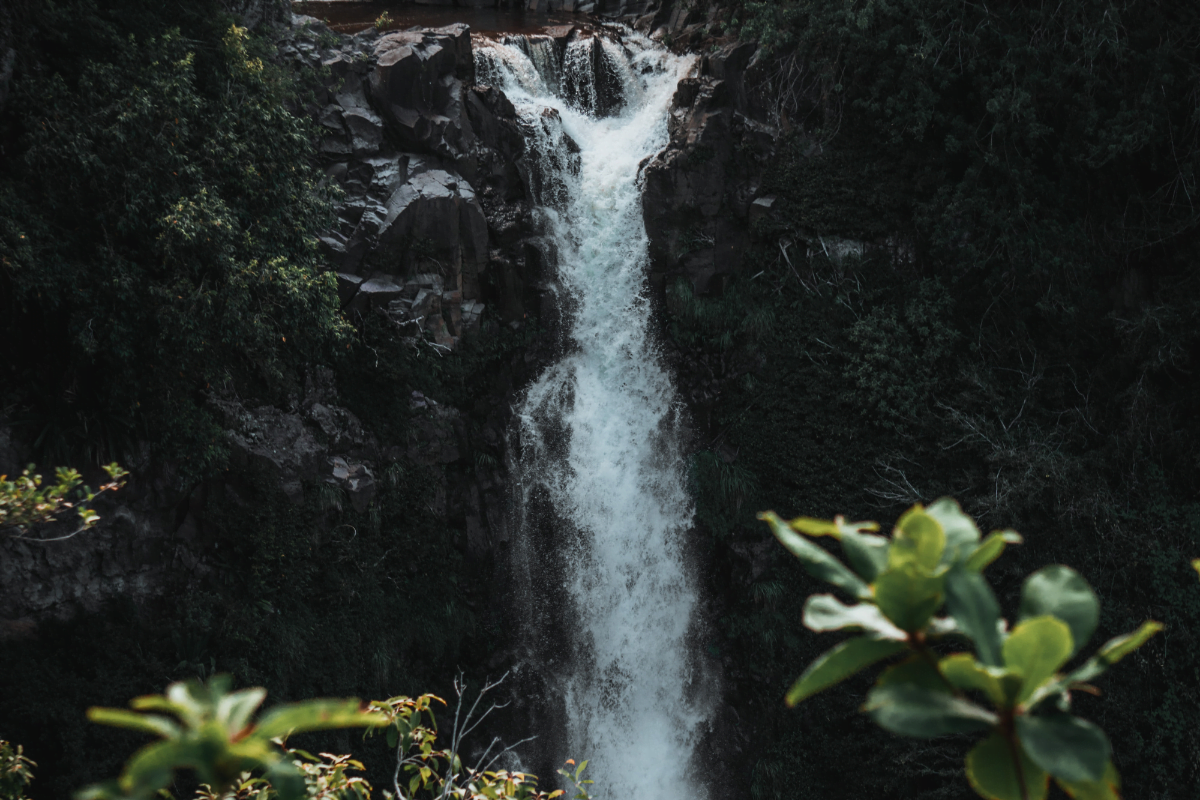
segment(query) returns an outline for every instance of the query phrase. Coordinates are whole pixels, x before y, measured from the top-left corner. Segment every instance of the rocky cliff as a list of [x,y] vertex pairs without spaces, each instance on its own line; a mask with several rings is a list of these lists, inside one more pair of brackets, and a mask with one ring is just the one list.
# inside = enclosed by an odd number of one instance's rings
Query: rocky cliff
[[[340,300],[355,325],[384,320],[412,349],[451,353],[465,336],[480,335],[484,316],[508,330],[522,329],[529,315],[551,316],[553,308],[540,302],[545,258],[530,215],[523,141],[512,106],[499,90],[475,84],[470,32],[465,24],[432,30],[338,36],[313,19],[297,17],[283,30],[279,52],[315,84],[308,109],[324,131],[318,150],[328,178],[343,191],[336,225],[320,237],[329,264],[337,273]],[[133,464],[130,485],[100,507],[104,519],[96,529],[53,546],[7,538],[0,542],[0,637],[30,636],[41,621],[94,613],[116,598],[137,603],[209,581],[224,533],[211,514],[248,503],[245,476],[265,477],[288,502],[298,505],[324,486],[342,491],[358,512],[370,507],[381,472],[391,465],[438,467],[441,480],[426,502],[455,534],[457,544],[470,558],[483,559],[504,535],[505,484],[500,468],[509,397],[537,357],[529,351],[518,355],[514,367],[488,379],[496,388],[483,408],[456,409],[414,390],[406,402],[410,418],[404,439],[381,436],[340,403],[333,371],[313,364],[287,404],[263,405],[214,389],[207,402],[219,415],[231,457],[226,477],[186,488],[176,484],[173,465],[148,459]],[[7,429],[0,443],[0,472],[14,474],[32,455],[27,443],[13,440]],[[246,12],[269,24],[271,7],[252,4]],[[482,450],[501,457],[474,458]]]

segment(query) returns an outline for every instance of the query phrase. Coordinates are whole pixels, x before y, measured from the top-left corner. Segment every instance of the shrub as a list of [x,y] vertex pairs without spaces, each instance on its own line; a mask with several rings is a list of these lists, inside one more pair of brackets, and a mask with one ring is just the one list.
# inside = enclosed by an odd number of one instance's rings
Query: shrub
[[[1054,565],[1035,572],[1023,583],[1018,623],[1010,630],[983,572],[1011,544],[1022,542],[1014,531],[993,531],[986,539],[953,499],[943,498],[928,507],[913,506],[898,521],[891,539],[876,535],[878,523],[817,520],[803,516],[786,522],[771,512],[761,514],[779,540],[810,572],[859,602],[848,607],[831,594],[811,595],[804,608],[804,625],[815,631],[851,630],[859,633],[816,659],[787,692],[786,702],[791,706],[881,660],[904,656],[881,674],[862,707],[880,727],[900,735],[923,738],[966,733],[987,734],[966,756],[966,774],[974,791],[988,800],[1040,800],[1046,797],[1051,776],[1071,797],[1116,800],[1120,783],[1106,735],[1091,722],[1070,714],[1072,692],[1096,693],[1090,682],[1153,636],[1163,626],[1150,620],[1133,633],[1112,639],[1074,670],[1062,671],[1097,629],[1100,603],[1084,579],[1069,567]],[[827,535],[840,542],[849,567],[808,539]],[[974,645],[975,652],[942,653],[940,643]],[[935,616],[944,605],[948,614]]]

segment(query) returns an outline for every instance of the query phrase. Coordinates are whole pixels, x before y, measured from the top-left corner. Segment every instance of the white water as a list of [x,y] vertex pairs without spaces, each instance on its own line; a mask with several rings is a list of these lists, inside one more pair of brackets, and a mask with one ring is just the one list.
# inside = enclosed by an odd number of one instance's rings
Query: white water
[[[641,206],[640,163],[667,145],[667,112],[678,81],[692,70],[694,59],[675,56],[638,34],[628,33],[619,41],[600,42],[623,91],[624,106],[617,116],[596,118],[597,91],[586,41],[572,43],[561,58],[546,37],[476,44],[479,80],[503,88],[525,122],[542,169],[557,176],[556,191],[541,190],[548,235],[558,256],[557,284],[571,314],[566,352],[528,391],[518,412],[521,452],[518,475],[526,502],[534,491],[549,499],[556,520],[554,549],[566,568],[567,612],[568,665],[555,682],[565,701],[567,715],[565,753],[589,761],[595,797],[625,800],[699,800],[707,794],[695,779],[694,748],[708,714],[706,694],[689,635],[698,598],[684,546],[693,511],[685,485],[678,401],[651,334],[645,283],[648,255]],[[580,146],[578,175],[565,168],[563,131]]]

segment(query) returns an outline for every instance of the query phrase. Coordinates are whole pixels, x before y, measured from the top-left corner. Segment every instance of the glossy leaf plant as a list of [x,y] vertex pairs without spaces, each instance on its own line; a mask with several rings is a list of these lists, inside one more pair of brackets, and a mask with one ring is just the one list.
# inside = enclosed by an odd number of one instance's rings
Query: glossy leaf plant
[[280,800],[299,800],[307,796],[305,776],[292,755],[284,751],[281,743],[295,733],[351,727],[385,727],[393,722],[381,709],[364,707],[358,699],[320,699],[280,705],[253,719],[267,692],[260,687],[231,692],[229,675],[217,675],[206,683],[194,680],[171,683],[164,694],[139,697],[131,701],[132,710],[94,707],[88,710],[88,718],[94,722],[153,734],[160,738],[136,752],[117,779],[87,788],[76,795],[76,800],[138,800],[156,797],[172,783],[176,770],[189,770],[218,797],[246,780],[251,771],[262,775]]
[[[966,756],[966,773],[973,790],[988,800],[1043,800],[1052,778],[1068,795],[1079,800],[1116,800],[1120,785],[1106,734],[1095,724],[1071,713],[1072,692],[1096,692],[1090,682],[1153,636],[1163,626],[1149,620],[1132,633],[1112,639],[1074,670],[1065,667],[1093,635],[1099,620],[1099,601],[1088,583],[1070,567],[1052,564],[1024,580],[1016,624],[1006,621],[984,571],[1010,545],[1021,544],[1021,536],[1012,530],[994,531],[984,538],[973,519],[951,498],[943,498],[926,507],[917,504],[901,515],[890,538],[880,535],[878,523],[800,517],[788,521],[769,511],[758,515],[811,575],[828,582],[851,600],[848,604],[833,594],[811,595],[804,608],[803,624],[817,633],[842,630],[856,634],[818,657],[792,685],[785,698],[790,707],[884,659],[896,659],[879,675],[862,708],[880,726],[899,735],[924,738],[950,734],[980,733],[981,739]],[[845,562],[813,541],[823,536],[839,541]]]

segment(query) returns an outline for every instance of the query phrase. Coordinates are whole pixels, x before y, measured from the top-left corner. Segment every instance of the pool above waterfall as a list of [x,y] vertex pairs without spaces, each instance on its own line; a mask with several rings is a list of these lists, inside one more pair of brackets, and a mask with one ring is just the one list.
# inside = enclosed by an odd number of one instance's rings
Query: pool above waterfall
[[513,33],[536,33],[549,26],[583,23],[587,20],[586,15],[568,12],[538,13],[520,8],[510,9],[417,5],[407,2],[351,2],[343,0],[300,0],[292,4],[293,12],[318,18],[339,33],[355,33],[372,26],[379,17],[386,13],[389,19],[388,28],[402,30],[412,27],[439,27],[460,22],[469,24],[473,32],[484,34]]

